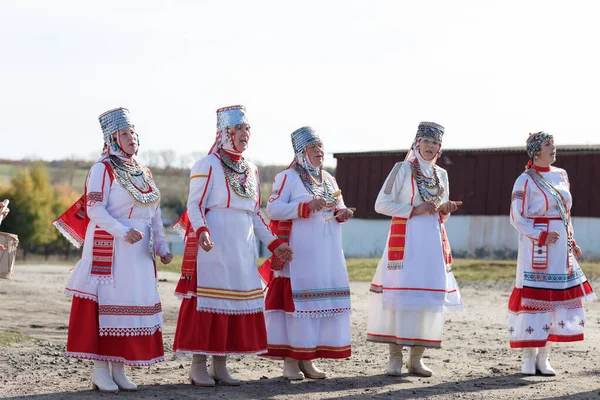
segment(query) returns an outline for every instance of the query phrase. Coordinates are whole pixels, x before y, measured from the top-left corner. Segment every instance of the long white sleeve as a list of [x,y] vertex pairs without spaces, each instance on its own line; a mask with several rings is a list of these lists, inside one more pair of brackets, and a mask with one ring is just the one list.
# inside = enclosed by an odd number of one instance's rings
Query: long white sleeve
[[274,241],[278,238],[270,229],[265,220],[261,212],[261,187],[259,179],[258,171],[255,169],[255,173],[258,189],[258,197],[255,210],[253,214],[253,218],[254,232],[263,243],[268,246]]
[[164,256],[170,253],[170,250],[168,245],[168,241],[165,234],[162,222],[161,215],[161,210],[158,205],[152,219],[152,226],[154,238],[155,252],[160,256]]
[[286,170],[277,174],[273,184],[273,188],[267,205],[267,211],[270,217],[275,220],[288,220],[301,218],[300,209],[301,202],[295,201],[291,201],[291,197],[292,179],[297,178]]
[[387,178],[377,197],[375,205],[375,211],[380,214],[392,217],[409,218],[414,207],[409,203],[400,203],[396,200],[400,197],[400,192],[402,189],[402,185],[405,180],[407,172],[407,168],[404,163],[398,162],[393,168]]
[[86,211],[89,218],[93,222],[98,226],[112,235],[116,238],[124,238],[127,233],[129,228],[122,224],[116,219],[110,215],[106,209],[111,188],[111,183],[108,171],[106,165],[101,162],[96,162],[91,168],[86,181]]
[[530,180],[526,175],[523,174],[518,177],[514,185],[511,198],[510,221],[513,226],[522,234],[535,241],[538,241],[543,232],[541,229],[535,229],[532,220],[527,218],[529,202],[531,195],[531,191],[528,187],[528,185],[532,184]]
[[208,229],[205,217],[206,202],[210,194],[213,184],[213,169],[209,161],[210,154],[194,164],[191,170],[189,192],[187,204],[188,215],[194,231],[197,232],[201,228]]

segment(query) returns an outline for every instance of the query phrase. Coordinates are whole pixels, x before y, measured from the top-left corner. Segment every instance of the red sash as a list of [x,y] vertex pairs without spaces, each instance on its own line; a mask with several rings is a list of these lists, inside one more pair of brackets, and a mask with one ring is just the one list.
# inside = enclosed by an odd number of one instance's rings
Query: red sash
[[[280,271],[286,262],[272,254],[259,268],[259,273],[267,287],[273,278],[273,271],[276,270]],[[291,220],[280,220],[282,221],[271,220],[269,227],[271,231],[275,233],[284,243],[289,244],[293,221]]]
[[[54,221],[53,224],[78,250],[84,242],[88,225],[90,221],[86,211],[87,191],[87,184],[83,196],[76,201],[71,207]],[[112,276],[112,265],[114,246],[114,237],[104,230],[97,228],[94,232],[93,240],[92,259],[92,266],[91,275],[101,277],[108,277]],[[102,161],[105,166],[109,176],[110,183],[112,184],[114,177],[112,168],[108,162]],[[93,200],[98,201],[98,199]]]
[[197,264],[198,246],[199,248],[198,240],[189,220],[188,214],[186,209],[173,226],[176,230],[185,232],[184,237],[184,243],[185,243],[183,259],[181,267],[181,272],[182,278],[191,279]]
[[403,218],[393,217],[390,230],[390,236],[388,244],[388,261],[387,268],[391,270],[403,269],[403,260],[405,247],[406,237],[407,218]]
[[450,273],[452,261],[452,255],[450,245],[447,236],[445,228],[441,218],[440,216],[440,222],[442,238],[442,244],[444,256],[444,260],[446,265],[446,271]]

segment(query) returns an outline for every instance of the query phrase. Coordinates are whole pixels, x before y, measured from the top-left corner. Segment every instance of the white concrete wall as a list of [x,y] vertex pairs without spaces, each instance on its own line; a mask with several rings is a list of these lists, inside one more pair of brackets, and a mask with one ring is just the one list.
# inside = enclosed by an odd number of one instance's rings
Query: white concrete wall
[[[500,258],[511,258],[516,257],[518,235],[516,231],[510,224],[508,216],[453,216],[445,223],[453,253],[457,256],[470,256]],[[346,257],[380,257],[384,249],[389,227],[389,220],[378,220],[352,219],[343,226],[343,246]],[[576,243],[581,247],[586,258],[600,259],[600,218],[581,218],[573,217]]]
[[[516,258],[517,244],[517,232],[510,224],[508,216],[453,216],[445,223],[453,253],[457,257],[468,256],[498,258]],[[343,225],[342,234],[344,252],[346,257],[380,257],[384,249],[390,222],[390,219],[382,220],[352,219]],[[573,217],[576,243],[581,247],[585,258],[592,259],[600,259],[600,218],[583,218]],[[173,253],[177,255],[183,254],[183,241],[171,230],[167,231]],[[262,256],[268,256],[269,252],[262,244],[259,251]]]

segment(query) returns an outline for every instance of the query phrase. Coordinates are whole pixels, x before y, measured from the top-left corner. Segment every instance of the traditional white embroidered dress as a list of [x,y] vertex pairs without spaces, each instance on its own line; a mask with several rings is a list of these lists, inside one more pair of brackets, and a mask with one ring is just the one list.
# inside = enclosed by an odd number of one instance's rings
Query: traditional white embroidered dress
[[[351,310],[349,282],[342,247],[341,226],[334,216],[336,211],[345,207],[340,195],[334,208],[308,213],[308,203],[315,197],[307,189],[295,169],[291,168],[277,174],[267,208],[271,219],[280,221],[291,220],[291,232],[289,236],[289,243],[294,252],[293,262],[286,262],[269,284],[266,296],[266,317],[269,357],[280,358],[288,357],[301,360],[320,358],[348,358],[351,354],[350,315]],[[335,180],[328,172],[322,171],[323,179],[328,181],[334,192],[339,189]]]
[[[82,257],[73,270],[65,292],[73,297],[67,344],[67,356],[125,363],[129,365],[150,365],[163,359],[162,327],[163,317],[157,286],[154,252],[161,256],[169,253],[168,243],[163,231],[159,197],[153,203],[141,204],[123,187],[118,178],[114,179],[106,158],[92,165],[86,181],[86,213],[90,220],[85,235]],[[135,228],[144,234],[143,239],[134,244],[125,242],[124,238],[129,228]],[[104,260],[113,267],[106,267],[107,273],[102,276],[93,273],[93,265]],[[146,193],[149,188],[134,179],[130,189]],[[59,223],[57,227],[70,238],[68,227]],[[109,234],[96,235],[97,231],[104,231]],[[111,258],[110,251],[112,246],[113,253]],[[114,238],[114,245],[109,244]]]
[[[389,233],[386,248],[379,262],[370,288],[367,340],[374,342],[392,343],[409,346],[441,347],[444,319],[444,312],[463,311],[460,293],[449,262],[449,247],[444,250],[445,233],[442,220],[438,213],[433,215],[425,214],[412,216],[413,209],[423,203],[409,161],[396,163],[377,197],[375,208],[377,212],[394,218],[392,224],[406,224],[404,235]],[[448,202],[449,194],[448,173],[433,162],[424,160],[419,154],[415,154],[422,172],[425,176],[434,177],[434,167],[445,190],[440,203]],[[390,239],[404,241],[404,246],[389,248]],[[389,260],[389,251],[403,253],[399,260]],[[405,237],[393,238],[392,235]]]
[[282,242],[267,227],[260,211],[260,187],[257,168],[248,162],[248,175],[255,179],[254,196],[246,198],[237,195],[226,179],[220,152],[209,154],[192,167],[187,212],[193,230],[198,237],[202,231],[208,230],[215,247],[207,253],[200,248],[197,252],[197,266],[191,279],[182,276],[175,294],[183,298],[173,347],[176,352],[184,354],[228,355],[241,354],[258,354],[266,352],[267,346],[264,318],[264,301],[261,281],[256,267],[257,249],[256,236],[272,250]]
[[[538,174],[557,190],[565,203],[569,227],[571,231],[570,211],[572,204],[569,181],[566,171],[557,167],[541,168],[534,166],[517,178],[513,189],[511,203],[511,223],[519,232],[519,246],[515,287],[509,301],[508,329],[511,347],[544,347],[547,341],[566,342],[583,340],[585,320],[582,300],[595,300],[596,296],[574,257],[569,252],[567,240],[567,229],[561,217],[557,201],[534,175]],[[544,245],[547,234],[554,231],[561,233],[559,239],[555,244]]]

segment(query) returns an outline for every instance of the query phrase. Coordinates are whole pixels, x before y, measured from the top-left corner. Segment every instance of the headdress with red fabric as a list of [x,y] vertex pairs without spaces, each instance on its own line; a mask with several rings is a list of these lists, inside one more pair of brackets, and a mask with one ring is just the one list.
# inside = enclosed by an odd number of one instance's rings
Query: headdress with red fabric
[[[222,148],[231,157],[241,157],[241,153],[235,146],[234,140],[235,130],[243,126],[249,126],[249,122],[246,113],[246,108],[242,104],[220,108],[216,111],[217,117],[217,129],[215,141],[207,154],[218,154]],[[196,263],[198,248],[198,239],[193,229],[186,209],[173,226],[176,232],[182,236],[185,243],[184,252],[184,256],[181,269],[183,280],[190,281],[196,268]],[[181,297],[188,296],[187,282],[182,282],[176,289],[176,294]]]
[[[104,147],[103,148],[102,157],[97,161],[101,162],[110,154],[128,157],[131,156],[124,153],[121,148],[119,141],[119,137],[116,133],[121,129],[134,127],[131,118],[129,110],[123,107],[118,107],[102,113],[98,118],[103,134]],[[87,192],[63,214],[52,223],[75,247],[79,248],[83,245],[89,220],[85,209]],[[111,173],[112,169],[107,164],[107,168],[111,182],[115,176]]]
[[539,152],[541,147],[542,143],[547,140],[554,140],[553,135],[541,131],[536,133],[530,133],[528,138],[526,144],[527,153],[530,158],[526,166],[526,170],[531,168],[534,159]]
[[241,153],[235,146],[233,138],[235,134],[235,130],[240,127],[245,125],[250,126],[246,113],[246,108],[242,105],[235,105],[221,108],[216,111],[217,115],[217,129],[215,142],[209,151],[209,154],[217,153],[221,148],[236,155],[241,155]]

